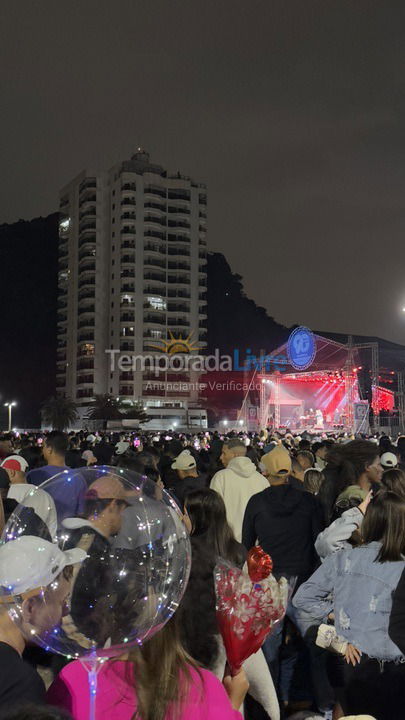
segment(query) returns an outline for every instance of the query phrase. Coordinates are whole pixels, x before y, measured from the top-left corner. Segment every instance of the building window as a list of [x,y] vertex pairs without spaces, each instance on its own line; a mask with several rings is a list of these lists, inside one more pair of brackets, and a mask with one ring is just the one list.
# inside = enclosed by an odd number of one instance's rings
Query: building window
[[167,301],[159,297],[149,296],[148,295],[147,300],[147,301],[150,305],[152,307],[157,310],[166,310],[167,308]]

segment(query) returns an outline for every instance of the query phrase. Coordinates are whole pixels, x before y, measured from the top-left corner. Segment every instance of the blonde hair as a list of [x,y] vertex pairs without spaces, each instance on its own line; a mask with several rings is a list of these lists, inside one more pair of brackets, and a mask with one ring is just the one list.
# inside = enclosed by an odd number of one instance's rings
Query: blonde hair
[[128,659],[132,664],[137,700],[137,709],[132,720],[163,720],[170,709],[174,717],[180,717],[182,705],[186,701],[191,681],[190,666],[198,669],[198,665],[188,656],[181,643],[179,633],[177,612],[162,629],[141,647],[131,650]]
[[323,472],[315,468],[308,468],[304,473],[304,479],[303,483],[304,485],[304,489],[311,493],[315,495],[318,494],[320,488],[325,478]]

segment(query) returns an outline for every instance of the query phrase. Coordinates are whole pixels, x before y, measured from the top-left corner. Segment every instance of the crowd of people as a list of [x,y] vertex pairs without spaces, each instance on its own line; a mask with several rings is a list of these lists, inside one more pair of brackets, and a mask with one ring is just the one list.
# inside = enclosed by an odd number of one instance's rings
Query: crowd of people
[[[105,465],[149,477],[159,494],[164,488],[179,506],[192,547],[191,574],[179,607],[167,624],[142,647],[104,664],[98,678],[98,718],[153,720],[220,719],[243,717],[253,720],[356,717],[389,720],[403,719],[402,684],[405,680],[405,438],[296,434],[269,431],[189,434],[143,432],[116,433],[79,431],[0,435],[0,523],[2,530],[19,504],[24,506],[26,526],[31,528],[23,554],[14,557],[10,542],[0,546],[0,586],[4,587],[11,571],[18,574],[18,563],[32,561],[36,534],[46,539],[43,574],[48,575],[50,558],[58,571],[44,585],[65,573],[67,581],[75,552],[80,564],[84,536],[95,557],[131,535],[132,515],[121,489],[106,478],[97,482],[86,508],[80,507],[74,485],[69,493],[33,489],[66,469]],[[87,719],[85,668],[76,660],[61,667],[49,653],[35,653],[11,618],[11,609],[0,602],[0,717],[10,720]],[[266,639],[261,650],[247,659],[238,675],[231,675],[217,623],[214,570],[219,557],[243,569],[249,550],[257,544],[272,557],[274,577],[287,579],[291,591],[285,616]],[[73,534],[72,548],[55,557],[56,506]],[[39,615],[30,586],[23,586],[20,593],[30,595],[26,613]],[[70,601],[62,581],[58,587],[58,608]]]

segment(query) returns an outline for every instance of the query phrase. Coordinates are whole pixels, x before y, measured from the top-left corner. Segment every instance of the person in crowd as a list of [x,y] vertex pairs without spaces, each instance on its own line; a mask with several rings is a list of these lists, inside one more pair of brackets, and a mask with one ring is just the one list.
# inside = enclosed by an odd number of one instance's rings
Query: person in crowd
[[128,440],[127,439],[125,434],[121,434],[120,437],[119,441],[116,443],[115,448],[115,455],[121,455],[128,451],[130,444]]
[[[192,549],[192,564],[190,576],[186,591],[178,610],[182,642],[189,655],[202,666],[214,672],[219,678],[223,678],[226,662],[225,653],[218,627],[215,606],[214,569],[219,557],[241,568],[246,560],[246,550],[235,538],[227,521],[225,505],[218,493],[208,487],[190,492],[186,497],[185,506],[185,522],[189,530]],[[245,662],[244,666],[250,686],[249,694],[262,706],[272,720],[279,720],[279,707],[273,683],[263,653],[259,651]]]
[[312,446],[312,451],[315,457],[315,467],[322,471],[326,467],[327,461],[327,455],[329,450],[334,444],[333,440],[326,439],[321,442],[317,443]]
[[313,467],[315,468],[308,468],[304,473],[303,485],[305,490],[315,495],[318,495],[321,486],[325,478],[323,473],[319,468]]
[[0,437],[0,460],[2,460],[9,455],[13,454],[14,450],[13,445],[12,436],[8,434],[2,434]]
[[42,448],[43,456],[46,462],[46,466],[32,470],[28,474],[27,479],[29,483],[37,486],[67,468],[66,461],[66,454],[69,446],[67,433],[59,431],[53,431],[45,436]]
[[97,463],[97,458],[94,453],[93,450],[94,450],[94,446],[87,443],[86,444],[87,446],[85,450],[81,453],[82,465],[88,466],[87,467],[96,465]]
[[89,487],[84,498],[84,509],[81,517],[67,518],[62,522],[67,536],[64,547],[69,548],[80,548],[88,554],[84,576],[79,572],[75,581],[72,594],[70,615],[66,622],[68,632],[71,625],[89,638],[107,638],[109,633],[109,613],[103,599],[99,600],[99,587],[110,588],[113,578],[112,564],[114,560],[112,552],[112,539],[121,529],[123,512],[127,506],[127,496],[123,485],[117,477],[105,474],[98,478]]
[[[64,470],[69,470],[66,465],[66,453],[68,449],[68,436],[64,433],[60,431],[51,431],[45,438],[42,448],[43,456],[47,463],[45,466],[28,472],[27,477],[27,482],[33,485],[38,486],[47,480],[59,474]],[[47,491],[52,497],[55,503],[58,513],[58,517],[62,518],[76,516],[81,512],[81,502],[84,492],[85,481],[78,471],[71,470],[69,492],[66,492],[66,486],[65,482],[51,484],[47,487]]]
[[67,466],[74,469],[83,466],[82,455],[80,449],[80,439],[78,435],[74,434],[69,438],[69,445],[68,449],[66,453],[65,460]]
[[[289,481],[292,486],[300,489],[304,489],[304,480],[305,472],[295,456],[291,456],[291,471]],[[268,474],[266,470],[264,470],[264,474]]]
[[360,439],[351,441],[346,444],[335,444],[329,449],[327,457],[327,465],[324,470],[325,480],[322,485],[318,495],[323,507],[326,526],[329,525],[332,519],[336,499],[348,486],[357,485],[367,491],[371,489],[378,489],[382,474],[382,469],[377,445],[369,441]]
[[381,465],[384,471],[389,469],[396,468],[398,465],[398,460],[397,456],[394,452],[389,451],[385,452],[381,455]]
[[93,452],[97,460],[97,465],[111,465],[112,458],[114,453],[114,447],[111,443],[109,439],[108,435],[103,435],[100,441],[93,447]]
[[405,472],[398,468],[393,468],[385,471],[382,476],[382,484],[385,488],[394,492],[401,496],[405,496]]
[[222,449],[221,460],[224,469],[217,472],[212,479],[211,488],[219,493],[224,501],[227,514],[227,519],[237,540],[241,542],[242,532],[242,527],[245,510],[249,500],[252,496],[268,487],[268,483],[264,476],[258,472],[250,459],[246,457],[246,445],[238,438],[234,438],[225,442]]
[[[25,535],[0,546],[0,661],[2,670],[0,674],[0,707],[10,709],[24,702],[43,703],[45,699],[45,689],[43,681],[34,668],[21,658],[26,645],[25,637],[33,632],[40,636],[58,624],[66,611],[66,606],[71,590],[72,566],[83,561],[87,554],[81,550],[61,551],[55,544],[34,536]],[[9,610],[16,614],[21,614],[21,623],[17,624],[10,617]]]
[[69,532],[69,539],[65,547],[85,547],[88,553],[90,549],[100,555],[110,547],[109,539],[118,533],[122,523],[122,513],[128,505],[127,496],[123,486],[119,479],[110,475],[103,475],[90,485],[85,495],[83,512],[81,517],[64,518],[63,525]]
[[381,720],[400,720],[403,716],[402,703],[398,703],[405,679],[405,658],[400,648],[389,637],[389,619],[392,606],[392,596],[397,587],[405,566],[405,499],[389,491],[381,491],[369,505],[362,526],[363,545],[332,553],[307,581],[298,590],[293,601],[295,607],[318,616],[320,622],[326,621],[330,613],[334,613],[336,632],[347,642],[344,684],[340,699],[340,703],[345,713],[369,713]]
[[339,516],[336,520],[318,535],[315,544],[315,548],[319,556],[322,560],[329,555],[336,551],[344,548],[348,549],[352,546],[360,545],[362,541],[361,528],[366,511],[373,495],[372,490],[367,493],[356,486],[351,486],[338,497],[336,505]]
[[[287,578],[292,586],[297,586],[308,578],[315,568],[318,560],[314,548],[314,543],[322,528],[322,513],[316,498],[311,494],[292,487],[288,480],[291,469],[291,459],[286,450],[280,445],[261,458],[268,471],[269,487],[251,498],[247,505],[243,523],[242,541],[247,551],[257,543],[273,558],[273,573],[277,579],[282,576]],[[282,643],[282,637],[284,622],[280,622],[263,646],[263,651],[271,671],[274,682],[282,687],[282,698],[285,704],[288,700],[288,682],[280,675],[279,654]],[[290,602],[287,608],[287,615],[294,623],[296,619],[294,609]]]
[[187,494],[191,491],[205,487],[207,482],[206,475],[198,473],[196,460],[187,448],[181,452],[174,461],[170,467],[178,473],[178,480],[174,482],[171,487],[171,492],[179,504],[179,507],[183,508]]
[[397,453],[399,464],[400,469],[404,470],[405,472],[405,436],[399,436],[397,442]]
[[301,467],[304,472],[308,469],[314,467],[314,461],[315,463],[314,457],[311,451],[304,450],[297,452],[296,458]]
[[[103,664],[98,674],[98,691],[96,707],[96,720],[111,718],[115,720],[130,720],[135,717],[156,720],[190,720],[236,720],[241,718],[239,711],[248,689],[248,683],[243,669],[235,678],[226,674],[222,684],[211,672],[198,666],[188,655],[181,644],[179,625],[176,612],[170,621],[155,635],[139,648],[133,649],[121,660],[110,661]],[[76,720],[89,720],[89,700],[87,672],[80,661],[75,661],[64,668],[48,691],[47,699],[50,704],[66,708]]]
[[57,530],[57,516],[54,502],[50,494],[39,488],[35,488],[26,481],[26,471],[28,467],[27,461],[18,455],[11,455],[0,463],[0,467],[6,472],[8,480],[7,494],[4,503],[7,520],[19,504],[32,509],[34,513],[26,513],[20,516],[20,525],[24,527],[24,533],[29,528],[31,534],[39,535],[50,540],[55,538]]

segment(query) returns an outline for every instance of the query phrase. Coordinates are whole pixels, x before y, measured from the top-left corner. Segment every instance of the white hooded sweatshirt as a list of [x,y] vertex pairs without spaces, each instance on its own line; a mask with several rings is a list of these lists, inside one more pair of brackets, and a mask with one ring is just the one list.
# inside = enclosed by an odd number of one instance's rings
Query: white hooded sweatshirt
[[236,457],[231,459],[226,468],[217,472],[212,479],[211,484],[211,488],[219,493],[223,499],[225,504],[227,515],[227,520],[233,531],[236,539],[241,543],[243,520],[247,504],[252,496],[268,488],[269,484],[265,477],[258,472],[255,466],[248,457]]

